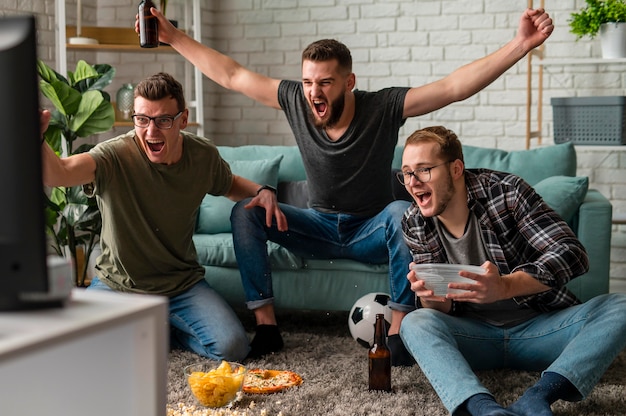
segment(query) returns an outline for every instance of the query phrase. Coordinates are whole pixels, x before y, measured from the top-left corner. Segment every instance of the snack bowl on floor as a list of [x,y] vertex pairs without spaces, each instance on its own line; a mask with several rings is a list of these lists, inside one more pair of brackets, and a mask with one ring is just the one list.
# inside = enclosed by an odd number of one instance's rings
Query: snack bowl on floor
[[214,408],[223,407],[231,404],[240,396],[246,372],[246,368],[242,364],[225,361],[216,361],[208,360],[186,366],[184,369],[185,378],[195,398],[202,406]]

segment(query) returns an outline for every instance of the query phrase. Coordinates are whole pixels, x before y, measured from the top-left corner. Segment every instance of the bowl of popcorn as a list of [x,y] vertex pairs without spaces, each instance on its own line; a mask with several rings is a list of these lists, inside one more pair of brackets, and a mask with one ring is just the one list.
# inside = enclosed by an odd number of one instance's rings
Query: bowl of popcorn
[[209,360],[189,365],[184,368],[184,374],[191,391],[193,395],[200,405],[207,407],[216,408],[223,407],[231,404],[240,396],[246,372],[246,368],[238,363],[223,361],[211,361]]

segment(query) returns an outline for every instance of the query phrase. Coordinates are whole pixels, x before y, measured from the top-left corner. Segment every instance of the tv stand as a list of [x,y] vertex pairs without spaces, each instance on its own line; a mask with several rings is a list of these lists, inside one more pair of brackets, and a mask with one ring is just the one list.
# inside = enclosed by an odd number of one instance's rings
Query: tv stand
[[0,414],[84,416],[132,415],[137,416],[164,416],[166,412],[168,335],[168,298],[154,296],[125,294],[74,288],[64,308],[7,312],[0,312],[0,385]]

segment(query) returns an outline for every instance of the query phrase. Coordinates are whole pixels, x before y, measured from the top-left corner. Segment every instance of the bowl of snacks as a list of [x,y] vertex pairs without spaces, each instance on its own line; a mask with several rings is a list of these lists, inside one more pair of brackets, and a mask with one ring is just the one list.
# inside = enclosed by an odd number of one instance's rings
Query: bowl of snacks
[[231,404],[237,399],[241,392],[246,372],[246,368],[240,364],[226,361],[205,361],[189,365],[184,368],[184,374],[191,391],[198,403],[206,407],[217,408],[226,406]]
[[428,263],[426,264],[414,264],[411,268],[415,271],[417,278],[424,281],[427,289],[433,290],[435,296],[445,296],[446,294],[461,293],[465,290],[449,288],[448,283],[465,283],[474,284],[475,280],[458,275],[461,270],[478,274],[485,274],[486,270],[479,266],[454,264],[440,264]]

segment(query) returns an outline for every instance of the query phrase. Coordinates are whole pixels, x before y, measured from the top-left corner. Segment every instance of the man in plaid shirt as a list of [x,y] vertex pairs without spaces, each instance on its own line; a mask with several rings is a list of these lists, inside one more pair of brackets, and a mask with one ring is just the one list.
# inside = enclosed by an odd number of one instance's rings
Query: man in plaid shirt
[[[585,397],[626,344],[626,294],[613,294],[597,296],[583,304],[565,287],[566,283],[589,270],[586,250],[563,219],[547,205],[531,186],[518,176],[486,169],[465,169],[461,143],[453,132],[443,127],[430,127],[416,132],[407,139],[399,178],[415,201],[402,218],[403,233],[416,263],[444,263],[481,266],[485,271],[484,275],[462,270],[460,276],[476,280],[471,283],[450,283],[448,288],[463,290],[438,297],[412,269],[407,276],[416,295],[417,310],[409,314],[402,322],[400,336],[451,414],[490,415],[552,415],[551,404],[558,400],[578,401]],[[474,370],[506,367],[543,372],[541,378],[518,400],[507,408],[501,407],[474,374]]]

